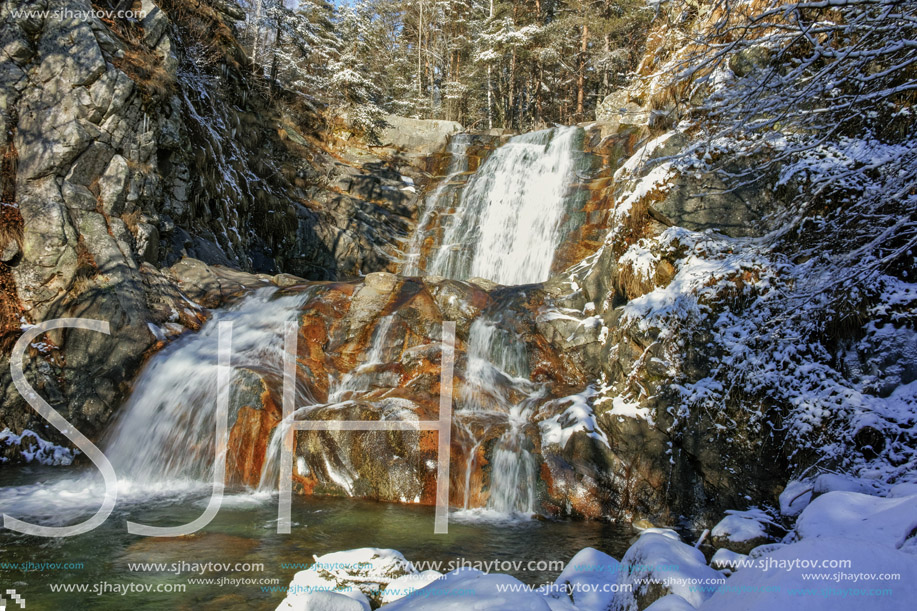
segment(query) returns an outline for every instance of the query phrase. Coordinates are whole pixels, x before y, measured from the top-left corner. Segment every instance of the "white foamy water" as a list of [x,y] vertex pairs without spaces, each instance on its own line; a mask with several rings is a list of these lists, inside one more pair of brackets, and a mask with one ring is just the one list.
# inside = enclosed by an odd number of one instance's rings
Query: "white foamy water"
[[462,174],[468,171],[467,149],[471,141],[471,136],[467,134],[457,134],[450,139],[447,150],[450,155],[449,164],[445,176],[431,194],[424,198],[425,207],[411,240],[407,248],[402,273],[407,276],[420,275],[423,271],[420,266],[422,255],[423,244],[429,234],[434,217],[441,214],[445,214],[449,207],[453,196],[454,181]]
[[[229,321],[233,323],[231,360],[233,387],[237,386],[240,370],[249,369],[264,374],[281,376],[284,322],[293,321],[309,293],[275,298],[276,289],[266,288],[257,291],[230,308],[214,311],[213,316],[198,333],[185,335],[154,356],[143,370],[127,403],[120,409],[117,421],[109,430],[100,446],[118,474],[118,504],[147,503],[160,498],[175,500],[209,494],[213,471],[217,382],[218,323]],[[46,482],[4,489],[0,510],[11,515],[37,517],[48,523],[65,523],[96,509],[103,494],[102,478],[93,469],[76,478],[64,472]],[[235,420],[231,402],[230,424]]]
[[[122,409],[115,425],[111,428],[103,449],[121,479],[150,482],[187,479],[209,481],[213,464],[217,385],[218,324],[225,321],[233,323],[231,359],[233,386],[237,387],[241,370],[249,370],[265,375],[282,376],[283,334],[285,322],[294,321],[309,292],[274,298],[276,289],[267,288],[257,291],[229,309],[215,311],[213,316],[198,333],[181,339],[154,357],[142,373],[128,402]],[[236,403],[231,400],[230,423],[236,420],[232,408]]]
[[460,279],[482,277],[504,285],[517,285],[547,280],[559,241],[570,189],[576,175],[576,147],[580,130],[576,127],[561,127],[516,136],[495,151],[474,175],[464,190],[457,211],[448,221],[442,243],[427,265],[427,274]]

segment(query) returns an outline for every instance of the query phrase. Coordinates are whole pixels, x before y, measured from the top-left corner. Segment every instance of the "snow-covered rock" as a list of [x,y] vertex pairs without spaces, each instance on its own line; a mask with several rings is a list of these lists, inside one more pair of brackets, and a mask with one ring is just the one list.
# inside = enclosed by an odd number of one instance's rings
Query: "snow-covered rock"
[[670,594],[661,598],[645,609],[645,611],[694,611],[695,607],[682,597],[675,594]]
[[358,591],[351,593],[324,591],[303,592],[296,596],[287,596],[277,608],[277,611],[371,611],[371,607],[367,597]]
[[812,494],[813,498],[820,496],[829,492],[839,491],[856,492],[867,494],[875,494],[876,492],[873,482],[852,476],[832,473],[823,473],[815,479],[813,486]]
[[[903,611],[912,609],[917,596],[917,558],[882,545],[845,538],[824,537],[809,539],[779,548],[766,558],[768,562],[765,566],[744,568],[731,577],[712,597],[699,607],[700,611],[770,611],[786,609],[805,609],[809,611],[862,611],[866,609],[881,609],[885,611]],[[902,580],[882,581],[875,579],[836,579],[838,571],[853,574],[901,574]],[[825,560],[852,560],[852,567],[848,569],[812,570],[801,567],[802,562],[816,567]]]
[[611,608],[617,611],[635,611],[642,609],[669,594],[677,594],[696,607],[709,597],[715,585],[723,582],[725,578],[719,573],[708,566],[702,552],[682,542],[675,531],[660,529],[647,529],[628,550],[620,562],[619,584],[631,586],[630,591],[621,591],[615,597]]
[[774,526],[773,520],[763,511],[759,509],[751,509],[746,511],[726,511],[727,515],[715,525],[711,532],[711,541],[714,547],[728,549],[741,554],[747,554],[750,550],[771,540],[769,532]]
[[614,596],[619,574],[620,563],[612,557],[588,546],[576,554],[569,562],[555,581],[556,589],[550,593],[549,598],[571,600],[576,609],[585,610],[608,610]]
[[390,603],[400,599],[424,587],[443,576],[443,574],[434,570],[427,570],[422,572],[405,575],[390,582],[382,592],[381,600],[382,604]]
[[909,536],[913,536],[917,527],[917,495],[900,498],[884,498],[853,492],[838,491],[825,494],[815,499],[800,515],[796,524],[796,533],[803,539],[826,537],[845,537],[851,539],[859,539],[899,549]]
[[370,600],[380,605],[383,590],[396,579],[417,573],[416,569],[397,550],[373,548],[358,548],[314,557],[314,565],[294,575],[286,598],[277,609],[302,609],[323,608],[302,605],[337,604],[350,604],[333,597],[314,597],[315,592],[334,593],[368,605]]
[[748,559],[747,555],[737,553],[725,548],[722,548],[717,550],[711,559],[710,566],[715,569],[729,575],[736,571]]
[[795,517],[799,515],[811,501],[813,485],[811,481],[798,481],[794,480],[789,482],[779,497],[780,513],[786,517]]
[[907,482],[897,484],[891,487],[887,495],[890,498],[901,498],[911,496],[917,496],[917,483]]
[[19,435],[14,434],[9,428],[4,428],[0,433],[0,465],[9,459],[4,455],[7,449],[13,449],[17,450],[23,461],[27,463],[34,462],[47,465],[70,465],[78,451],[62,447],[44,439],[34,432],[26,429]]
[[511,576],[503,574],[487,574],[475,569],[461,569],[446,575],[423,588],[385,607],[385,611],[466,611],[472,609],[478,611],[552,611],[545,597]]

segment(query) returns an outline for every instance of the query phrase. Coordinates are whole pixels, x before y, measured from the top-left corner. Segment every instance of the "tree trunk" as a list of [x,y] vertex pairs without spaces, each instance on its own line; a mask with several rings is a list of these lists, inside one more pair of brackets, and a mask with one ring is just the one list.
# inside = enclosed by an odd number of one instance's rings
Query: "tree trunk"
[[536,121],[540,124],[543,119],[543,105],[541,92],[543,85],[543,66],[540,61],[537,67],[538,73],[538,77],[535,89],[535,93],[534,95],[535,99]]
[[586,55],[589,34],[588,25],[582,25],[581,51],[579,57],[577,85],[577,98],[576,115],[578,120],[582,120],[584,113],[585,77]]
[[[489,129],[493,129],[493,115],[492,92],[493,87],[492,84],[492,67],[488,65],[487,72],[487,104],[488,126]],[[490,0],[490,6],[489,17],[493,19],[493,0]]]
[[276,30],[271,70],[270,73],[271,89],[272,93],[276,91],[276,83],[278,68],[278,50],[281,46],[282,32],[279,21]]
[[418,0],[419,10],[418,37],[417,68],[417,94],[418,104],[422,96],[422,73],[423,69],[422,64],[422,44],[423,22],[423,4],[422,0]]

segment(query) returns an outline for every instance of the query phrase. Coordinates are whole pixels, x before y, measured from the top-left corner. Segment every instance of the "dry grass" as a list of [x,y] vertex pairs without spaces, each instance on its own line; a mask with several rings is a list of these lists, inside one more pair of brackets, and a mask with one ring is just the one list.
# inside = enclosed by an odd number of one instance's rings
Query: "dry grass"
[[123,213],[119,216],[125,223],[129,229],[132,233],[136,233],[137,229],[142,213],[140,209],[138,209],[130,213]]
[[139,45],[126,50],[122,58],[112,58],[112,63],[135,83],[143,94],[148,97],[165,98],[173,94],[176,89],[175,77],[165,69],[163,57]]
[[[7,136],[6,141],[0,151],[0,249],[14,241],[21,249],[23,220],[16,202],[16,177],[18,162],[18,154],[14,144],[15,128],[19,120],[14,109],[5,130]],[[20,319],[22,315],[22,308],[18,298],[18,291],[9,265],[0,261],[0,353],[7,353],[20,335]]]

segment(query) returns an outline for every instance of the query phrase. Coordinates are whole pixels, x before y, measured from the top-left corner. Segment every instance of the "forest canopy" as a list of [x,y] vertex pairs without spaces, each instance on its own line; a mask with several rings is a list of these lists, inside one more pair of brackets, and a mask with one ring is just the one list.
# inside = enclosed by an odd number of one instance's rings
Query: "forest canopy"
[[257,66],[267,75],[346,113],[368,128],[385,112],[420,118],[455,120],[472,129],[501,128],[524,130],[555,123],[575,123],[592,119],[596,105],[610,92],[622,86],[641,55],[654,10],[641,0],[359,0],[337,6],[323,0],[247,0],[244,36]]

